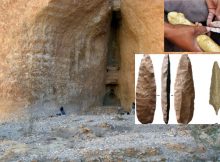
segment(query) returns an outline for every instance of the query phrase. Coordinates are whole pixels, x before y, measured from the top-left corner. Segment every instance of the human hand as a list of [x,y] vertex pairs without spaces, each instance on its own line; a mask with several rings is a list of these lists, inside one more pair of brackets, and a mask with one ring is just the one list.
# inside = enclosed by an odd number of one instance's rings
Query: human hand
[[206,0],[207,5],[209,14],[208,15],[207,22],[207,26],[210,26],[210,24],[213,20],[215,17],[215,20],[220,20],[220,0]]
[[165,37],[173,43],[184,50],[188,52],[202,52],[202,51],[198,44],[196,40],[197,36],[203,34],[207,33],[207,31],[206,27],[198,25],[194,26],[184,25],[173,25],[166,23],[165,24]]

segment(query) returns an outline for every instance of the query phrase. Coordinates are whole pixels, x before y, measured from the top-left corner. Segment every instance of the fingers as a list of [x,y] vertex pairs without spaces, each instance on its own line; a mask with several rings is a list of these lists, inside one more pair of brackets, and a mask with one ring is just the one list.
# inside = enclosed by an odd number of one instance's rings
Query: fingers
[[201,23],[197,22],[194,24],[197,26],[203,26]]
[[207,25],[208,27],[214,18],[216,13],[217,5],[220,4],[218,1],[220,0],[206,0],[207,5],[209,14],[208,15],[207,21]]
[[195,33],[194,31],[195,36],[205,34],[209,32],[209,30],[207,30],[207,27],[201,26],[196,26],[195,29]]
[[211,27],[220,28],[220,21],[214,21],[210,23],[210,25]]
[[207,26],[210,26],[210,24],[212,21],[215,15],[213,14],[215,13],[209,12],[207,20]]
[[219,0],[206,0],[206,2],[209,10],[210,9],[216,9],[217,1]]
[[216,20],[220,20],[220,0],[217,0],[217,6],[215,14],[216,16]]

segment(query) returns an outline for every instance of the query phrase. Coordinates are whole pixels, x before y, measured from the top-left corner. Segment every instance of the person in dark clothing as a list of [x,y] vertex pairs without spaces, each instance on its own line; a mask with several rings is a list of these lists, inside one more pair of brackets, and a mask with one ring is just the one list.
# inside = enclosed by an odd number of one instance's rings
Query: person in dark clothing
[[61,107],[60,110],[62,115],[66,115],[66,114],[63,107]]
[[131,107],[131,111],[130,114],[133,115],[135,114],[135,103],[133,102]]
[[56,114],[57,116],[66,115],[66,114],[63,107],[61,107],[60,110],[61,113]]

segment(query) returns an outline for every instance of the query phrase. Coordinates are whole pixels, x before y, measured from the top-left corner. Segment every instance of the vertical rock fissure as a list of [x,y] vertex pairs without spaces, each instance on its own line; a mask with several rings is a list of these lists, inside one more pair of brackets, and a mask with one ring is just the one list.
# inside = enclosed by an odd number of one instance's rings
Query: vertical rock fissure
[[117,37],[118,37],[118,30],[120,26],[120,20],[121,18],[120,11],[113,11],[112,14],[110,35],[108,46],[108,51],[107,62],[107,66],[119,67],[119,60],[120,62],[119,53],[120,53],[119,49],[119,45]]
[[106,77],[106,93],[103,100],[103,105],[106,106],[120,106],[120,100],[116,94],[116,92],[118,88],[118,74],[120,67],[120,54],[119,41],[118,36],[121,23],[121,14],[120,7],[115,7],[115,5],[113,4],[111,17],[110,32],[108,46],[107,58]]

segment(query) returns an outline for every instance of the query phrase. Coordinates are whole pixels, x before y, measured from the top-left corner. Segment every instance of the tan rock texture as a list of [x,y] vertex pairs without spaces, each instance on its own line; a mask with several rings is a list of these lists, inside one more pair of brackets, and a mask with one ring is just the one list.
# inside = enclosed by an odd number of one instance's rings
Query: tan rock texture
[[189,58],[187,54],[181,56],[181,57],[177,71],[176,79],[174,87],[174,104],[176,112],[176,116],[178,123],[188,124],[192,119],[194,110],[194,102],[195,94],[193,78],[192,70],[192,66]]
[[220,108],[220,83],[219,85],[220,81],[220,69],[218,63],[219,62],[214,62],[212,72],[211,84],[210,89],[210,98],[209,103],[214,107],[216,114],[217,115]]
[[169,118],[170,102],[170,86],[171,82],[170,69],[170,62],[169,55],[165,55],[163,60],[162,67],[161,72],[162,70],[161,81],[161,103],[163,115],[163,119],[166,124],[168,124]]
[[120,45],[120,56],[119,87],[115,90],[121,101],[122,107],[129,111],[132,103],[135,99],[134,74],[134,54],[152,52],[158,53],[163,51],[163,0],[139,0],[137,1],[129,0],[45,0],[2,0],[0,6],[0,101],[1,110],[9,111],[9,108],[15,107],[17,112],[20,107],[29,107],[35,105],[43,105],[51,102],[55,105],[72,105],[72,107],[87,111],[89,107],[101,105],[105,91],[106,64],[109,36],[111,15],[112,9],[118,11],[121,7],[121,25],[117,35]]
[[139,121],[143,124],[152,123],[154,118],[154,114],[156,107],[156,85],[155,81],[154,70],[153,65],[151,59],[149,55],[144,55],[141,61],[140,67],[139,70],[139,74],[136,89],[136,107],[137,117]]
[[61,0],[5,0],[1,1],[0,10],[1,14],[0,21],[0,98],[6,100],[12,100],[12,102],[21,102],[25,101],[26,105],[31,105],[37,102],[54,102],[58,104],[72,104],[75,106],[83,108],[101,104],[105,89],[104,83],[106,58],[111,6],[110,1],[102,0]]
[[126,109],[130,107],[132,102],[134,101],[135,95],[134,97],[135,92],[134,65],[134,58],[135,58],[134,54],[139,53],[162,53],[164,50],[164,42],[163,44],[164,36],[164,32],[163,34],[164,29],[163,25],[164,19],[164,0],[121,0],[121,9],[122,19],[119,37],[120,46],[121,66],[119,78],[119,89],[121,101],[122,104]]

